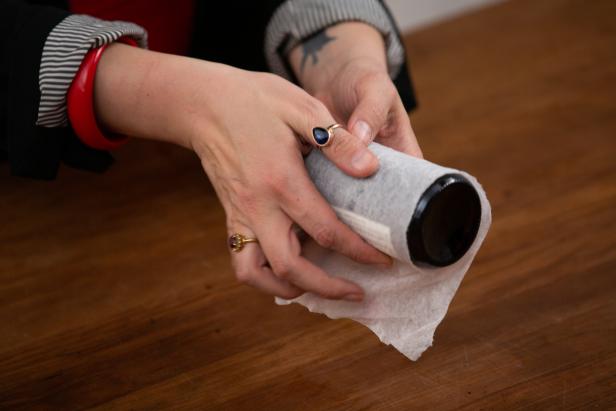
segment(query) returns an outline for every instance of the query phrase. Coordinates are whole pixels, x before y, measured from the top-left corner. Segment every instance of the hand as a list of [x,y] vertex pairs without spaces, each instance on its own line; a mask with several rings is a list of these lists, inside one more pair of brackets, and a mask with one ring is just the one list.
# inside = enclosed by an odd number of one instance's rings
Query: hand
[[[354,283],[331,276],[301,256],[301,246],[296,233],[296,224],[321,245],[363,263],[390,264],[391,259],[369,245],[339,220],[309,179],[302,157],[313,145],[311,134],[313,127],[330,125],[335,121],[324,105],[301,89],[275,75],[245,71],[223,65],[136,49],[121,45],[114,45],[107,50],[99,65],[95,87],[97,113],[100,123],[115,132],[175,142],[193,149],[199,156],[226,212],[229,235],[236,232],[259,239],[259,244],[248,244],[238,253],[232,253],[232,262],[238,279],[270,293],[286,298],[293,298],[308,290],[328,298],[342,298],[355,301],[363,299],[363,290]],[[377,159],[365,146],[344,130],[338,129],[332,145],[322,149],[324,154],[346,173],[358,177],[368,176],[378,169]]]
[[311,94],[323,102],[338,121],[347,125],[348,129],[366,145],[374,140],[402,152],[419,157],[423,156],[399,95],[387,71],[384,42],[379,32],[367,24],[354,22],[337,24],[318,34],[293,50],[290,55],[290,61],[303,87]]

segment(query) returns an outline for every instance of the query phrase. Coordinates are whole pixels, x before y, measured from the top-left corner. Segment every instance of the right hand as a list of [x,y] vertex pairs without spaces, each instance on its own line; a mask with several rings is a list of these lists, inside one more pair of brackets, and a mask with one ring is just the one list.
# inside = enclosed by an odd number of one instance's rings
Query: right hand
[[[322,246],[339,252],[359,262],[388,264],[389,258],[370,246],[348,227],[341,222],[309,178],[302,157],[313,145],[312,127],[333,125],[335,120],[323,105],[304,91],[279,77],[270,74],[249,72],[219,65],[216,69],[220,81],[214,94],[204,86],[202,107],[208,107],[208,118],[197,127],[192,143],[226,211],[228,235],[237,232],[258,238],[259,244],[247,244],[242,251],[232,254],[232,261],[238,279],[270,293],[292,299],[307,290],[328,298],[342,298],[357,302],[363,298],[363,291],[359,286],[340,278],[332,277],[301,256],[301,245],[293,228],[294,222]],[[346,173],[358,177],[368,176],[378,169],[378,160],[360,141],[345,131],[338,128],[332,145],[324,148],[323,152]]]
[[[140,101],[141,118],[149,119],[141,133],[134,123],[140,119],[118,118],[123,111],[118,93],[128,92],[128,100],[139,100],[128,91],[117,90],[119,84],[126,88],[127,71],[112,94],[107,88],[114,89],[112,77],[95,86],[96,100],[101,99],[97,113],[103,123],[114,131],[154,138],[170,140],[168,136],[156,135],[156,130],[176,135],[177,143],[192,148],[200,158],[204,169],[209,177],[225,210],[229,235],[236,232],[259,239],[259,244],[248,244],[238,253],[232,252],[232,263],[238,279],[269,293],[285,298],[295,298],[307,290],[327,298],[361,301],[364,291],[352,282],[329,275],[301,256],[301,245],[295,230],[297,225],[323,247],[337,251],[358,262],[390,265],[392,259],[371,246],[338,219],[332,209],[312,183],[304,166],[303,157],[313,146],[312,127],[326,127],[336,122],[324,105],[300,88],[272,74],[245,71],[225,65],[137,50],[141,55],[134,65],[144,65],[144,60],[155,55],[156,59],[134,91],[153,101]],[[367,177],[377,170],[379,162],[360,140],[341,129],[336,129],[333,144],[322,149],[325,155],[347,174],[357,177]],[[113,49],[136,53],[119,44],[107,50],[106,55]],[[167,121],[157,127],[153,122],[161,121],[160,115]]]

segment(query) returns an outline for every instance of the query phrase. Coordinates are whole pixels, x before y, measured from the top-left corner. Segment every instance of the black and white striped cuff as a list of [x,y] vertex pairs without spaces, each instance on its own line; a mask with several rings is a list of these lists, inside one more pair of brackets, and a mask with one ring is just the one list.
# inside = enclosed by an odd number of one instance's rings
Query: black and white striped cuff
[[[396,77],[404,61],[405,55],[404,49],[397,34],[393,23],[383,5],[377,0],[286,0],[276,11],[272,17],[266,29],[265,44],[265,55],[270,68],[273,72],[288,79],[292,77],[284,61],[289,45],[293,46],[298,44],[304,39],[334,24],[345,21],[360,21],[371,25],[381,32],[385,40],[389,73],[392,78]],[[280,49],[285,46],[287,50]]]
[[147,48],[147,33],[145,29],[135,24],[121,21],[106,21],[85,15],[71,15],[63,20],[51,31],[46,40],[43,48],[39,74],[39,84],[41,95],[36,125],[46,127],[66,126],[68,123],[66,111],[66,96],[73,79],[77,72],[84,57],[89,50],[115,41],[121,37],[126,36],[133,37],[141,48]]

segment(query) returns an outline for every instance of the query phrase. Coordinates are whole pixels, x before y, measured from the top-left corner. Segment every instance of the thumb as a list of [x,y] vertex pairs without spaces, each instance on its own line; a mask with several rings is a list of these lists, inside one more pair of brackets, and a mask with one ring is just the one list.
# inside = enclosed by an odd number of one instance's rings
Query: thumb
[[387,93],[376,89],[376,87],[370,87],[360,94],[359,98],[359,102],[349,119],[348,123],[350,132],[361,140],[366,145],[371,143],[382,128],[384,128],[387,122],[392,100],[391,96]]

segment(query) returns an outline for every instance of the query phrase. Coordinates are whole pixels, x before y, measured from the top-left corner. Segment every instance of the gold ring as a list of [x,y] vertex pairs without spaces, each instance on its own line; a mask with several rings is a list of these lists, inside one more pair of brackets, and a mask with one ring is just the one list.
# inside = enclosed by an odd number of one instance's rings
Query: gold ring
[[228,242],[229,246],[232,251],[237,252],[241,251],[247,243],[258,243],[258,239],[254,238],[249,238],[239,233],[234,233],[229,237]]
[[332,143],[334,135],[334,130],[338,128],[342,128],[342,125],[338,123],[335,123],[325,128],[319,127],[314,127],[312,131],[314,140],[316,144],[319,148],[327,147]]

